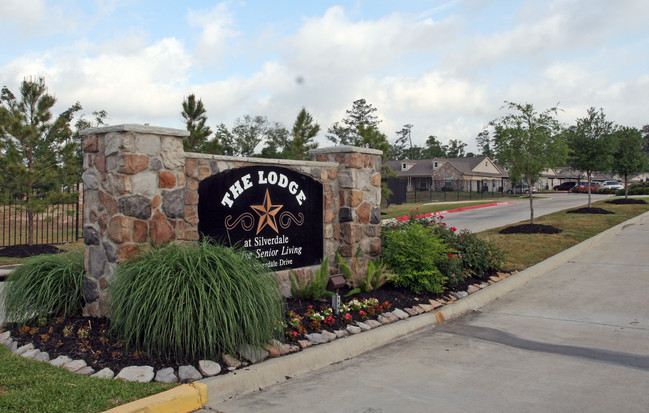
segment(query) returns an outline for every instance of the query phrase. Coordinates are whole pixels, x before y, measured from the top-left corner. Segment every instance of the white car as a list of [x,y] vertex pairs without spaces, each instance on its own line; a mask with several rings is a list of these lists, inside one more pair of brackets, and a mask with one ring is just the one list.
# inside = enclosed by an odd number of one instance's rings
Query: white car
[[623,189],[624,187],[617,181],[604,181],[601,185],[600,183],[600,188],[605,189]]

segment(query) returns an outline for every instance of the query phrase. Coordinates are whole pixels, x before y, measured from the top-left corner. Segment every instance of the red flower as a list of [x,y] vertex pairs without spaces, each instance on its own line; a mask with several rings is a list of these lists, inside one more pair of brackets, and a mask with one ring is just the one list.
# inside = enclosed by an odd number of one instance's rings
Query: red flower
[[453,258],[455,256],[451,253],[449,254],[448,255],[449,258]]
[[441,224],[444,226],[446,226],[446,223],[442,222]]
[[451,231],[455,232],[456,230],[457,232],[457,228],[455,227],[451,227],[451,229],[450,227]]

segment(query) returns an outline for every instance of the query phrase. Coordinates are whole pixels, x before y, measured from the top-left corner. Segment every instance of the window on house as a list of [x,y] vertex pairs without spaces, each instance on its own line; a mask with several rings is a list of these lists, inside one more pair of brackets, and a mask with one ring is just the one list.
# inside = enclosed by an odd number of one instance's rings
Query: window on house
[[407,165],[406,163],[402,163],[402,170],[406,170],[407,169]]
[[434,161],[434,168],[437,168],[438,166],[438,161]]
[[445,178],[444,186],[447,187],[452,187],[452,182],[451,178]]

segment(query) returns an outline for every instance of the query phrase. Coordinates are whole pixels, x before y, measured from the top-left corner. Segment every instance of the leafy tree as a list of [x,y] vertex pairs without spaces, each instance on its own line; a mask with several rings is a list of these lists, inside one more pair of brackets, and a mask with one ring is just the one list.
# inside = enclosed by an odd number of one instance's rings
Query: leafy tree
[[642,129],[643,141],[643,148],[642,150],[648,153],[649,153],[649,125],[644,125]]
[[367,130],[372,129],[378,129],[378,124],[381,122],[374,113],[378,110],[371,105],[367,103],[365,99],[359,99],[353,102],[352,109],[346,111],[347,117],[340,122],[336,122],[328,130],[327,138],[337,145],[345,145],[362,146],[366,143],[361,135],[361,129]]
[[402,129],[396,132],[397,137],[394,144],[390,148],[390,157],[393,159],[415,159],[412,157],[413,153],[413,145],[412,141],[411,132],[413,125],[411,124],[407,124],[402,127]]
[[451,158],[460,158],[465,156],[465,148],[467,144],[459,140],[449,140],[449,144],[444,147],[446,153],[446,157]]
[[181,114],[186,123],[186,128],[191,134],[183,140],[183,146],[185,151],[192,152],[204,152],[210,135],[212,134],[210,127],[206,125],[207,120],[205,108],[201,99],[196,100],[195,94],[190,94],[187,98],[183,100],[182,106],[183,110]]
[[229,131],[227,127],[224,123],[220,123],[216,129],[214,138],[206,144],[206,152],[214,154],[220,154],[229,156],[233,156],[237,155],[235,152],[235,147],[234,138],[233,134]]
[[617,143],[616,145],[617,149],[613,155],[613,161],[612,170],[613,172],[624,176],[625,198],[628,198],[628,175],[642,171],[649,163],[649,157],[647,153],[642,150],[644,144],[644,140],[641,131],[636,128],[630,127],[622,127],[615,131],[613,136]]
[[606,120],[605,115],[602,108],[598,111],[592,106],[587,112],[587,117],[577,119],[576,124],[570,127],[564,132],[569,149],[568,163],[572,168],[586,173],[588,185],[588,207],[591,208],[591,189],[590,187],[593,171],[606,171],[611,170],[613,152],[616,150],[614,136],[616,129],[615,125],[611,122]]
[[269,122],[265,116],[254,116],[246,115],[242,118],[238,118],[232,130],[234,154],[246,157],[249,157],[253,155],[256,148],[263,140],[269,130]]
[[48,93],[43,78],[24,80],[21,85],[18,99],[6,86],[2,88],[0,99],[0,174],[5,178],[4,187],[4,195],[19,201],[27,214],[27,243],[31,246],[34,242],[34,216],[50,203],[61,197],[63,190],[71,188],[77,181],[78,173],[68,173],[79,166],[77,156],[78,142],[74,140],[70,125],[75,112],[81,110],[81,105],[77,102],[54,119],[51,111],[57,100]]
[[[524,178],[531,189],[533,182],[538,180],[544,170],[558,165],[563,162],[566,150],[564,142],[560,133],[560,126],[556,118],[557,108],[553,107],[540,113],[536,112],[532,104],[520,104],[512,102],[505,102],[505,108],[511,112],[490,122],[494,130],[492,141],[497,160],[500,164],[509,166],[509,172],[510,180],[514,182]],[[534,224],[533,196],[531,190],[529,195],[530,209],[530,224]]]
[[495,156],[491,144],[491,140],[488,129],[485,129],[478,134],[476,138],[476,143],[477,141],[478,146],[481,150],[481,155],[486,156],[493,159]]
[[284,126],[276,122],[272,125],[269,125],[265,135],[266,146],[261,151],[260,156],[265,158],[286,159],[290,159],[292,156],[291,151],[292,139],[290,139],[289,132]]
[[317,148],[319,144],[314,140],[320,130],[320,126],[306,110],[305,108],[302,108],[297,117],[292,129],[292,140],[290,150],[292,159],[309,159],[308,151]]
[[430,135],[426,141],[426,146],[423,150],[422,159],[432,159],[438,157],[446,157],[446,150],[442,144],[435,135]]

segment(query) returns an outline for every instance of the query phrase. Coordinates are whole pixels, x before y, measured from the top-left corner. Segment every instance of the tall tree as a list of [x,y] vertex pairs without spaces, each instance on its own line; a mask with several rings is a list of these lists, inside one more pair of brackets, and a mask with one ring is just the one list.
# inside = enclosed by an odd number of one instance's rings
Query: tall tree
[[328,130],[327,138],[337,145],[344,145],[363,146],[363,139],[361,135],[361,129],[367,130],[372,129],[378,129],[378,124],[381,122],[374,113],[378,110],[364,100],[366,99],[359,99],[353,102],[352,110],[346,110],[347,117],[340,122],[334,123]]
[[292,136],[291,148],[290,149],[292,159],[309,159],[308,151],[317,148],[319,144],[314,140],[320,130],[320,126],[306,110],[304,107],[300,112],[299,112],[295,121],[291,132]]
[[273,124],[269,124],[268,128],[265,133],[265,145],[261,151],[260,156],[265,158],[284,159],[291,159],[292,156],[291,151],[292,140],[290,137],[289,132],[284,126],[277,122]]
[[438,157],[446,157],[446,151],[444,147],[435,135],[430,135],[427,139],[425,144],[427,144],[423,150],[422,159],[432,159]]
[[186,123],[186,128],[191,134],[183,140],[183,146],[185,151],[192,152],[204,152],[209,138],[212,133],[210,127],[206,125],[207,120],[205,108],[201,99],[197,100],[194,94],[190,94],[187,98],[183,100],[182,106],[183,110],[181,114]]
[[478,146],[481,150],[481,155],[486,156],[492,159],[495,158],[495,155],[492,148],[490,135],[489,134],[489,129],[485,129],[479,133],[476,138],[476,143],[477,141]]
[[234,149],[235,155],[249,157],[253,155],[256,148],[263,140],[269,129],[269,123],[266,117],[262,116],[254,116],[246,115],[242,118],[238,118],[235,123],[235,125],[231,131],[234,139]]
[[446,157],[451,158],[460,158],[465,156],[465,148],[467,144],[458,139],[451,139],[446,147],[445,145]]
[[[560,133],[560,125],[556,118],[557,108],[553,107],[538,114],[531,103],[520,104],[512,102],[506,102],[504,107],[511,112],[489,123],[494,128],[493,145],[498,163],[509,167],[510,180],[515,182],[522,178],[526,180],[529,188],[539,179],[541,174],[545,169],[557,166],[563,162],[566,151],[565,144]],[[533,195],[531,190],[529,195],[530,213],[530,224],[534,225],[534,218]]]
[[397,137],[393,146],[392,144],[391,147],[390,154],[393,159],[418,159],[417,157],[418,151],[415,147],[412,142],[412,124],[405,124],[400,130],[396,132]]
[[591,183],[593,171],[607,171],[611,170],[613,154],[616,149],[614,134],[616,127],[611,121],[607,121],[603,109],[597,110],[592,106],[587,112],[587,117],[577,119],[576,124],[570,127],[565,131],[565,135],[569,148],[568,165],[575,169],[586,173],[588,185],[588,208],[591,208]]
[[613,136],[616,141],[616,150],[613,155],[613,160],[612,171],[624,177],[625,198],[628,198],[628,175],[643,171],[649,164],[649,155],[643,151],[644,140],[641,131],[636,128],[630,127],[623,127],[618,129],[614,132]]
[[25,80],[21,83],[19,99],[6,86],[2,88],[0,99],[0,145],[2,149],[0,163],[0,174],[5,177],[4,193],[20,202],[27,215],[27,243],[31,246],[34,242],[34,216],[55,198],[60,197],[65,187],[77,182],[75,174],[69,175],[64,172],[71,165],[79,165],[76,156],[78,145],[73,138],[73,133],[70,126],[75,112],[81,110],[81,105],[77,102],[53,120],[51,111],[57,100],[48,93],[43,78]]

